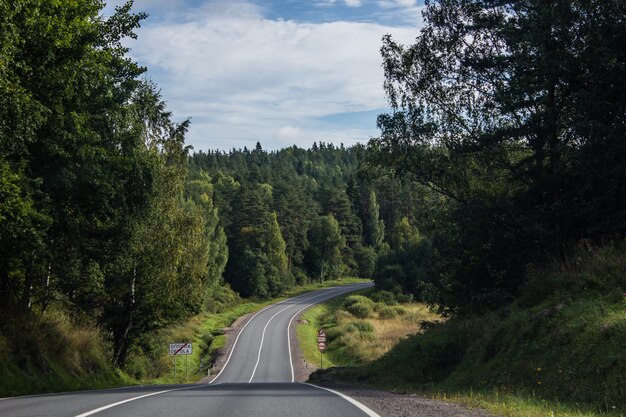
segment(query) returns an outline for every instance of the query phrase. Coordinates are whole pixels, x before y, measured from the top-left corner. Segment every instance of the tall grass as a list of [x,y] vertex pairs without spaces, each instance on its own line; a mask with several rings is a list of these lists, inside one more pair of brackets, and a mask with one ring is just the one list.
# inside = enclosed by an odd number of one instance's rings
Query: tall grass
[[11,320],[6,323],[3,333],[0,337],[0,396],[5,396],[95,388],[111,387],[132,384],[134,380],[112,366],[108,356],[106,344],[97,328],[87,325],[77,327],[66,312],[51,309],[42,317],[24,317],[20,320]]
[[553,262],[542,268],[534,268],[529,273],[527,286],[514,303],[501,310],[477,316],[449,320],[404,340],[376,361],[340,372],[340,378],[362,381],[391,389],[408,390],[436,396],[444,395],[479,405],[506,416],[569,416],[626,415],[626,271],[626,244],[598,248],[578,247],[567,259]]
[[[409,334],[420,332],[420,322],[441,319],[424,305],[419,303],[405,303],[399,306],[394,299],[376,303],[366,295],[373,295],[372,290],[363,290],[358,293],[335,298],[305,311],[296,329],[305,360],[315,367],[319,366],[320,354],[317,350],[316,335],[318,329],[326,329],[328,338],[327,349],[324,353],[325,367],[334,366],[354,366],[378,359]],[[384,313],[392,310],[393,314]]]

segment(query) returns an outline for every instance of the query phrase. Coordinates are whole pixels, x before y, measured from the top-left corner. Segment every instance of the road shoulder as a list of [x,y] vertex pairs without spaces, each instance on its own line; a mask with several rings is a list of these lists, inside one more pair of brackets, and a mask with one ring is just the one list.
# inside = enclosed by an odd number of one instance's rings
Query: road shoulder
[[352,385],[335,383],[327,381],[316,381],[314,384],[340,392],[352,398],[366,406],[377,413],[382,417],[494,417],[494,415],[482,409],[470,409],[460,404],[431,399],[414,394],[401,394],[377,389],[360,387]]

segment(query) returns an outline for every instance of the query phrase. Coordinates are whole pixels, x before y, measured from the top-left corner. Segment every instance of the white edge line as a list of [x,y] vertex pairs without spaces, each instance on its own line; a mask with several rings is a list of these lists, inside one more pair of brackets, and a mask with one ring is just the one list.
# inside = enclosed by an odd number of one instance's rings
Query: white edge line
[[293,319],[299,315],[303,311],[315,305],[327,300],[335,297],[341,295],[341,293],[338,294],[331,297],[320,300],[314,303],[308,305],[304,307],[294,314],[291,318],[289,322],[287,328],[287,332],[288,348],[290,363],[292,380],[291,378],[291,383],[295,382],[294,370],[292,358],[290,338],[290,330]]
[[[258,315],[264,311],[270,308],[298,298],[303,296],[310,295],[310,293],[306,293],[300,294],[291,298],[286,299],[277,303],[271,304],[263,308],[255,313],[245,324],[239,331],[231,349],[228,357],[220,372],[207,384],[211,384],[215,382],[226,368],[232,356],[240,336],[249,323]],[[332,288],[337,288],[335,287],[329,287]]]
[[349,402],[358,408],[370,417],[381,417],[381,416],[363,404],[352,398],[340,392],[330,389],[312,384],[308,383],[300,383],[309,386],[319,389],[327,391],[341,397],[345,400]]
[[130,402],[138,400],[144,398],[175,391],[186,390],[200,387],[196,385],[194,386],[160,391],[143,395],[136,397],[131,398],[114,403],[83,413],[74,417],[87,417],[105,410],[111,408]]
[[[290,335],[290,330],[293,319],[299,315],[303,311],[313,306],[329,299],[334,298],[338,296],[344,294],[340,293],[330,297],[320,300],[314,303],[308,305],[304,307],[292,316],[288,324],[287,328],[287,332],[288,348],[292,378],[291,381],[293,384],[295,381],[295,377],[293,363],[291,350]],[[356,290],[348,290],[344,292],[344,293],[348,293]],[[368,289],[369,284],[363,287]]]
[[[274,317],[293,306],[289,305],[272,315],[266,323],[263,330],[258,354],[256,363],[251,376],[248,383],[251,383],[254,377],[259,364],[263,346],[264,342],[264,338],[266,331],[267,327]],[[329,297],[329,298],[333,298],[337,295],[341,294],[341,292],[335,295],[334,293],[341,289],[335,287],[331,287],[332,291],[323,291],[322,294],[315,294],[300,301],[308,301],[315,298],[328,295],[329,293],[333,293],[333,296]],[[328,298],[323,298],[323,299],[316,302],[312,304],[309,304],[306,308],[325,300]],[[289,351],[290,355],[290,365],[291,363],[291,354]],[[309,292],[308,295],[312,295]],[[293,378],[293,371],[292,376]]]

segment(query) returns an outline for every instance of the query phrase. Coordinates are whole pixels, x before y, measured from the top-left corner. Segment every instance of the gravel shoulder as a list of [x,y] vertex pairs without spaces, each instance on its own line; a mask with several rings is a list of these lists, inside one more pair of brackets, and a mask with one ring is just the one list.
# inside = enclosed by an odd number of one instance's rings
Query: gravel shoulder
[[325,381],[323,382],[316,382],[316,384],[342,393],[349,396],[365,405],[377,413],[382,417],[496,417],[492,414],[482,409],[471,409],[460,404],[430,399],[414,394],[400,394],[387,391],[344,384],[338,384]]

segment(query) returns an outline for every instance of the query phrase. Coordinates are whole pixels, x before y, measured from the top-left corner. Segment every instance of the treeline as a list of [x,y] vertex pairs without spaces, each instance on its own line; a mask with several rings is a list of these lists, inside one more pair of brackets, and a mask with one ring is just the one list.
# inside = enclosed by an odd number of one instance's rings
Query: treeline
[[29,355],[23,348],[29,321],[44,316],[49,310],[62,311],[71,316],[75,326],[101,327],[111,347],[111,361],[122,366],[131,350],[140,346],[144,334],[212,307],[211,291],[220,284],[227,257],[226,241],[212,201],[212,184],[204,178],[187,179],[188,154],[183,139],[189,122],[174,123],[154,83],[138,78],[146,70],[127,58],[123,40],[131,36],[145,15],[130,13],[131,3],[117,9],[114,15],[106,19],[100,16],[101,1],[0,0],[0,233],[0,344],[11,351]]
[[386,250],[385,234],[392,236],[395,225],[422,216],[427,209],[414,204],[433,194],[421,186],[383,176],[379,178],[359,170],[358,161],[365,148],[361,146],[348,148],[320,142],[305,150],[294,146],[279,151],[265,152],[258,142],[254,150],[234,149],[228,152],[214,151],[195,153],[190,159],[191,176],[210,179],[215,191],[215,203],[219,210],[219,220],[228,237],[229,257],[224,276],[234,289],[244,296],[265,296],[278,294],[284,288],[312,280],[321,280],[349,275],[372,278],[379,253]]

